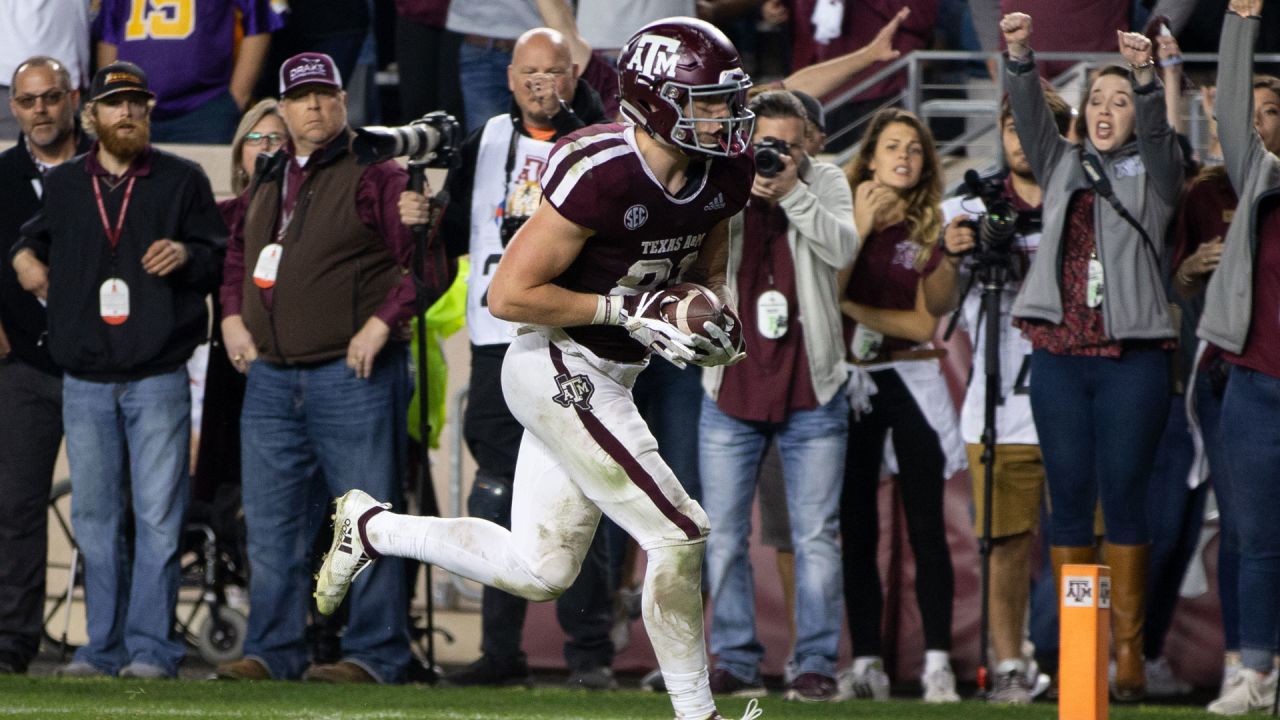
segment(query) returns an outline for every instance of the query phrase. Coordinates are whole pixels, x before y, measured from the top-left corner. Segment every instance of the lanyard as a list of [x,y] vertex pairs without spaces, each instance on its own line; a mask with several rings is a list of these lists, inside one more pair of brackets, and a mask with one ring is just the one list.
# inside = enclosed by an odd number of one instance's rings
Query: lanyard
[[293,161],[287,161],[281,182],[281,189],[280,208],[281,216],[280,225],[277,231],[276,238],[276,243],[282,244],[295,212],[297,208],[297,204],[301,199],[300,197],[296,198],[292,208],[285,208],[288,203],[290,166]]
[[114,253],[118,245],[127,211],[136,179],[136,175],[129,179],[114,230],[111,227],[105,207],[100,187],[100,178],[95,177],[93,187],[99,211],[102,227],[113,252]]

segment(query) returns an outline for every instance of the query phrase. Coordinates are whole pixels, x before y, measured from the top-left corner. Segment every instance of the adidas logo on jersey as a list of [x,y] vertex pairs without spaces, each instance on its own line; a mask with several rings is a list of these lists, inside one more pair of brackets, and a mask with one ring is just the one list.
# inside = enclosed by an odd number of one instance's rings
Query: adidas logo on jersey
[[718,193],[711,202],[704,206],[704,211],[713,211],[725,209],[726,204],[722,193]]

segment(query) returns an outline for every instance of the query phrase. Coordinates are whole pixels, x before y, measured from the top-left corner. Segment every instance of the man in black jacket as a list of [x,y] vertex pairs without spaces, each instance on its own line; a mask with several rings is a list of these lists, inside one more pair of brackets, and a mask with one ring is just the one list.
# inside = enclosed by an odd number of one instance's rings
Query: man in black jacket
[[[42,304],[22,288],[10,264],[0,262],[0,407],[6,408],[0,415],[0,516],[8,521],[0,526],[0,545],[7,549],[0,561],[0,673],[23,673],[39,647],[44,596],[48,497],[62,432],[62,374],[49,355],[44,339],[47,322]],[[11,82],[10,109],[22,129],[17,144],[0,155],[0,197],[7,198],[0,214],[0,256],[7,258],[22,225],[40,209],[45,173],[89,148],[89,142],[75,127],[75,113],[80,100],[65,66],[56,59],[37,55],[18,64]]]
[[[464,436],[478,467],[468,501],[468,514],[509,527],[516,454],[524,429],[509,411],[501,389],[502,362],[515,331],[511,324],[493,317],[486,304],[487,288],[508,240],[541,201],[540,173],[556,140],[584,126],[605,121],[599,97],[580,77],[562,34],[544,28],[527,31],[516,43],[507,76],[514,100],[508,112],[495,116],[469,135],[461,147],[462,165],[449,176],[448,188],[451,201],[442,223],[450,257],[471,255],[466,322],[471,342],[471,381],[463,425]],[[564,648],[572,687],[599,689],[616,687],[610,668],[614,651],[609,635],[612,617],[606,572],[604,533],[598,534],[575,582],[557,601],[557,616],[568,637]],[[453,685],[509,685],[529,683],[529,673],[521,642],[527,600],[486,586],[482,598],[482,656],[468,667],[445,677]],[[401,201],[402,218],[407,225],[425,220],[426,197],[420,193],[406,192]]]
[[[48,348],[54,362],[64,370],[63,391],[64,422],[74,498],[72,524],[84,560],[88,641],[59,673],[72,676],[173,677],[184,654],[183,641],[172,633],[179,576],[178,546],[189,486],[190,397],[185,362],[207,333],[206,295],[218,286],[226,233],[205,174],[195,164],[149,146],[149,118],[154,99],[140,67],[119,61],[97,71],[84,114],[87,129],[98,137],[89,152],[50,171],[44,178],[44,208],[23,227],[11,261],[22,286],[48,303]],[[132,499],[135,544],[130,554],[125,546],[125,503]]]

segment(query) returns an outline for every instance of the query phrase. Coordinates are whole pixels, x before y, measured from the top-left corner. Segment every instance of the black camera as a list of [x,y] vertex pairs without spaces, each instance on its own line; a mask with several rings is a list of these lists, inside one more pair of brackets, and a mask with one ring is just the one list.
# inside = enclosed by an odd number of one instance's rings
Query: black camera
[[776,176],[783,171],[784,167],[783,155],[790,155],[789,144],[785,141],[776,138],[766,137],[760,142],[755,144],[755,157],[756,173],[762,177],[771,178]]
[[352,148],[361,164],[368,164],[406,155],[412,163],[420,163],[431,168],[447,168],[455,166],[458,157],[457,150],[460,143],[461,133],[457,120],[443,111],[435,111],[406,125],[398,127],[370,126],[356,129],[356,136]]
[[980,199],[986,210],[975,220],[964,221],[963,225],[973,230],[976,240],[975,252],[979,258],[1008,255],[1011,251],[1016,237],[1039,232],[1041,228],[1041,214],[1039,210],[1019,212],[1007,196],[1002,178],[996,177],[982,179],[974,169],[965,173],[964,181],[969,195]]

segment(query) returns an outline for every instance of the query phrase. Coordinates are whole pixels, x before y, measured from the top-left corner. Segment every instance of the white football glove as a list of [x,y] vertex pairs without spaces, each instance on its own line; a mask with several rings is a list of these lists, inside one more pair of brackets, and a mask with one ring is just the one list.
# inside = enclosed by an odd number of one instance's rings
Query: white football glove
[[695,359],[695,338],[681,331],[672,325],[664,321],[639,316],[628,318],[622,325],[633,338],[652,351],[679,368],[684,369],[688,362]]
[[[691,361],[700,366],[707,367],[734,365],[744,359],[747,355],[740,343],[735,347],[728,331],[712,321],[705,321],[703,327],[704,331],[709,338],[694,334],[693,339],[698,355]],[[739,322],[735,314],[726,308],[724,312],[730,329]]]

